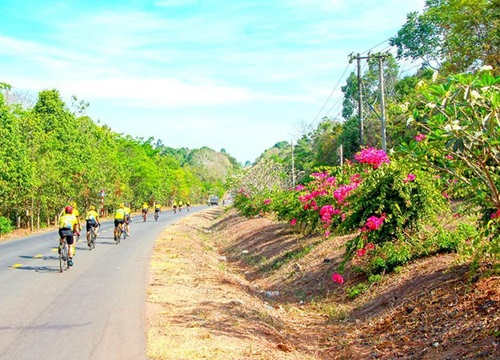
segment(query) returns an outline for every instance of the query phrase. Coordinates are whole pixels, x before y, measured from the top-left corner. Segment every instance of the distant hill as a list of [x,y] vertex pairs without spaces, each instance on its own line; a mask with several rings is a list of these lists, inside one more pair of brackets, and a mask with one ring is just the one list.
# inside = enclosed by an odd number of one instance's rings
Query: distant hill
[[257,163],[265,159],[272,158],[279,161],[280,162],[287,158],[290,154],[291,150],[290,145],[290,143],[286,141],[282,141],[277,143],[272,147],[266,150],[256,159],[255,163]]
[[223,149],[219,152],[216,151],[207,147],[201,147],[203,148],[191,150],[187,155],[186,164],[193,168],[200,177],[206,180],[217,181],[223,181],[242,166],[237,162],[235,158],[230,155]]

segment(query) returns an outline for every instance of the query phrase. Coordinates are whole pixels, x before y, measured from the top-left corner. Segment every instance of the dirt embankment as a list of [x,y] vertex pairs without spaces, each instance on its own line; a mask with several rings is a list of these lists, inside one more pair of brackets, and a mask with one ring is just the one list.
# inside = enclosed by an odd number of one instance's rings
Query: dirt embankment
[[346,283],[338,285],[331,282],[331,276],[341,259],[343,238],[303,237],[292,232],[288,225],[275,223],[266,218],[244,219],[232,210],[227,211],[222,208],[211,208],[180,221],[167,229],[157,242],[151,265],[151,282],[148,292],[148,356],[152,359],[449,359],[500,359],[500,277],[479,278],[471,282],[467,280],[467,265],[458,265],[453,255],[442,255],[412,263],[399,273],[386,276],[367,291],[353,300],[348,298],[347,291],[363,280],[354,273],[346,272]]

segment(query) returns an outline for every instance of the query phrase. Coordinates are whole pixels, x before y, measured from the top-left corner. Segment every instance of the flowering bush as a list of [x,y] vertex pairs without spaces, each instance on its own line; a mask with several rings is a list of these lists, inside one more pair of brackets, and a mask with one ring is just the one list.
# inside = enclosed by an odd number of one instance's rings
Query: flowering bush
[[350,198],[349,215],[340,226],[346,234],[358,231],[358,235],[347,243],[344,264],[355,255],[360,255],[359,249],[363,249],[369,242],[371,247],[378,244],[390,243],[405,239],[420,230],[427,224],[431,223],[440,212],[446,211],[448,202],[444,197],[440,195],[441,190],[432,173],[411,167],[411,165],[401,160],[392,159],[389,164],[365,174],[364,181],[355,190]]
[[458,195],[471,205],[470,209],[481,209],[480,225],[483,229],[482,235],[485,241],[484,255],[498,257],[500,232],[491,222],[491,214],[500,211],[500,85],[500,77],[494,76],[486,69],[475,74],[459,74],[447,79],[441,79],[441,83],[424,84],[420,90],[421,100],[410,116],[409,124],[419,132],[414,142],[402,145],[402,150],[413,159],[437,170],[449,180],[453,191],[446,191],[446,196]]
[[[326,236],[333,234],[357,234],[354,238],[347,243],[343,266],[354,257],[364,259],[356,261],[369,268],[376,268],[370,264],[379,249],[387,247],[386,243],[404,242],[406,238],[418,231],[432,220],[439,211],[446,209],[448,201],[441,193],[440,178],[436,178],[433,173],[416,168],[401,160],[391,159],[383,152],[375,149],[363,149],[357,156],[361,163],[349,163],[345,166],[325,169],[326,171],[312,173],[308,182],[286,191],[264,191],[251,195],[242,190],[235,201],[235,205],[246,215],[272,214],[279,220],[287,222],[294,229],[305,232],[321,232]],[[396,263],[402,259],[408,260],[413,254],[401,254],[397,252],[396,261],[385,259],[382,265]],[[407,249],[406,245],[398,248]]]
[[360,151],[361,152],[356,153],[355,158],[359,163],[363,163],[371,165],[375,170],[379,167],[384,163],[391,163],[386,153],[382,150],[371,148],[366,148]]

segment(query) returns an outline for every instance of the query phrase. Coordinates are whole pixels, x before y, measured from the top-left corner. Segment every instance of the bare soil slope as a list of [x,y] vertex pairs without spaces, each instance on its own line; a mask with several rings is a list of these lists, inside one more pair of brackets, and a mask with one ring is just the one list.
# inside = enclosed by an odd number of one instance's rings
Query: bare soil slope
[[500,277],[467,279],[467,265],[457,263],[454,255],[442,255],[412,263],[398,274],[388,275],[354,300],[348,299],[347,290],[362,280],[353,273],[345,273],[346,283],[339,285],[331,282],[331,276],[339,262],[345,238],[325,239],[321,237],[304,237],[293,233],[288,225],[275,223],[265,218],[245,219],[232,210],[212,208],[180,221],[167,229],[157,242],[151,265],[151,284],[148,291],[148,356],[153,359],[424,359],[500,359]]

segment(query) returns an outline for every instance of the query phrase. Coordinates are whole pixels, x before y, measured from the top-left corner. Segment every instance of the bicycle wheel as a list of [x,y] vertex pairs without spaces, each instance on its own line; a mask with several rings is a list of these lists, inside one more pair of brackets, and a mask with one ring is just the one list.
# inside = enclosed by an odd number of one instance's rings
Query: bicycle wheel
[[128,235],[126,231],[123,229],[121,230],[123,237],[124,241],[126,239]]
[[116,227],[115,229],[114,236],[116,244],[117,246],[120,242],[120,239],[121,235],[119,227]]
[[62,247],[63,246],[59,245],[58,254],[59,252],[59,259],[60,271],[61,273],[65,270],[64,269],[62,254]]
[[60,271],[61,272],[65,271],[64,270],[69,268],[68,260],[68,246],[66,242],[64,242],[61,247],[59,255]]
[[90,234],[90,238],[88,243],[89,249],[90,250],[91,250],[95,248],[95,239],[96,237],[94,229],[92,227]]

